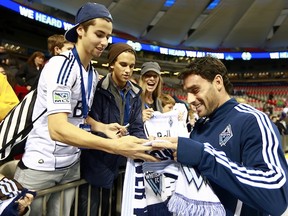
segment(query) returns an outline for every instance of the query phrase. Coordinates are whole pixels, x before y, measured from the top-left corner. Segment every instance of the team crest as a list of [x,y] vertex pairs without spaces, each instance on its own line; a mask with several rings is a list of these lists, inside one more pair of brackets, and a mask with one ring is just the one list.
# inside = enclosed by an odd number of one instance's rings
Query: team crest
[[168,121],[170,127],[172,127],[173,123],[173,120],[171,116],[169,119],[169,123]]
[[145,173],[145,178],[147,182],[155,194],[157,197],[157,195],[161,196],[162,186],[162,175],[159,173],[155,173],[150,171]]
[[56,104],[65,104],[70,103],[70,92],[68,91],[53,91],[53,102]]
[[233,134],[230,123],[220,134],[219,137],[219,145],[221,146],[225,146],[228,141],[233,137]]

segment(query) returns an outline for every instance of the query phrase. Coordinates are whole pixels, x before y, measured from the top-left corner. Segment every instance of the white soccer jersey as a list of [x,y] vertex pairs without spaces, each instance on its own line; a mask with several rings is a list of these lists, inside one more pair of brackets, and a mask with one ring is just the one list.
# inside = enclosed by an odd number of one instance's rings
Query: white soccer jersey
[[[143,171],[147,171],[152,167],[145,164],[142,170],[142,162],[136,162],[131,159],[128,159],[125,174],[123,193],[125,196],[123,197],[121,215],[161,215],[157,212],[153,213],[146,208],[148,207],[166,201],[168,196],[170,196],[174,189],[176,176],[175,175],[176,167],[172,163],[170,167],[166,164],[172,157],[173,152],[169,149],[162,150],[155,150],[150,153],[154,156],[164,160],[164,168],[160,165],[161,161],[157,163],[153,162],[154,166],[157,165],[158,171],[153,170],[154,172],[148,180]],[[144,127],[145,133],[147,137],[151,136],[158,137],[177,137],[185,128],[184,124],[179,124],[178,117],[179,112],[174,110],[164,113],[157,111],[153,112],[153,117],[145,122]],[[161,186],[157,184],[158,180],[158,176],[152,176],[159,172],[159,180],[161,177]],[[165,189],[156,195],[154,191],[160,191],[160,188]],[[170,177],[163,178],[165,175]],[[151,185],[155,185],[152,189]],[[161,211],[160,206],[158,210]]]
[[[181,166],[177,163],[169,159],[172,157],[172,150],[166,149],[162,150],[155,150],[149,153],[163,160],[160,162],[141,162],[128,159],[125,175],[123,190],[123,196],[121,216],[132,215],[148,215],[150,216],[167,215],[226,215],[225,211],[218,198],[207,183],[199,173],[191,167]],[[147,136],[164,137],[177,137],[179,136],[188,137],[188,133],[185,132],[186,129],[183,123],[179,124],[178,111],[174,110],[164,113],[154,112],[153,117],[145,122],[144,127]],[[167,202],[168,205],[166,209]]]
[[[33,118],[36,118],[41,112],[47,108],[47,112],[34,124],[34,127],[30,133],[26,145],[25,152],[23,156],[23,161],[26,166],[32,169],[39,170],[48,170],[52,171],[58,169],[63,169],[69,167],[77,162],[80,156],[80,149],[76,147],[52,140],[50,137],[48,129],[48,121],[47,116],[54,113],[64,112],[69,113],[68,117],[68,121],[74,125],[78,126],[84,122],[82,111],[81,77],[79,65],[72,52],[73,51],[68,51],[59,56],[52,57],[42,70],[37,89],[38,93],[33,114]],[[89,101],[88,100],[88,72],[81,65],[85,89],[86,97],[90,109],[91,106],[98,79],[98,74],[93,68],[93,73],[92,86]]]
[[153,117],[144,123],[144,129],[147,137],[151,136],[160,137],[174,137],[179,136],[188,137],[188,131],[186,127],[186,123],[184,124],[178,119],[179,115],[179,111],[178,110],[174,110],[164,113],[162,113],[158,111],[153,112]]

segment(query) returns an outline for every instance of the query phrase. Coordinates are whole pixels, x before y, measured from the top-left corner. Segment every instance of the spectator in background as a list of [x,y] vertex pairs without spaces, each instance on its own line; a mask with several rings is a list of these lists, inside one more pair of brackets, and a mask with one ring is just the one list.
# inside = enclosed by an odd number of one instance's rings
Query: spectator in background
[[17,84],[16,77],[15,77],[19,70],[19,62],[17,58],[10,53],[5,51],[5,52],[0,54],[1,64],[2,65],[5,67],[5,70],[7,78],[8,81],[14,90],[15,92],[15,88]]
[[161,69],[158,63],[156,62],[144,62],[141,68],[141,75],[139,81],[139,85],[142,89],[143,90],[141,95],[142,105],[142,117],[144,122],[149,119],[153,116],[153,112],[156,111],[162,112],[162,106],[159,97],[162,93],[162,80],[160,71]]
[[159,98],[160,99],[163,111],[163,113],[167,112],[172,111],[175,104],[175,100],[171,95],[162,93]]
[[40,52],[41,51],[36,51],[29,57],[26,63],[21,66],[17,74],[16,75],[16,79],[17,83],[21,86],[25,86],[28,91],[32,90],[32,86],[37,86],[38,81],[39,77],[39,72],[40,74],[44,65],[45,56],[44,53]]
[[274,99],[274,95],[273,91],[270,91],[268,96],[268,100],[272,100],[271,101]]
[[281,113],[283,124],[286,128],[286,130],[285,134],[288,135],[288,96],[287,99],[285,103],[285,107],[283,109]]
[[285,129],[285,132],[283,133],[288,134],[288,128],[287,119],[288,121],[287,113],[283,111],[282,111],[279,117],[279,120],[283,125]]
[[278,116],[274,115],[271,115],[271,119],[272,121],[277,127],[281,136],[282,140],[282,147],[284,154],[286,151],[286,136],[285,138],[286,129],[284,125],[282,120],[284,120],[279,118],[283,118],[283,115]]
[[56,34],[55,34],[51,36],[47,39],[48,50],[51,56],[59,55],[61,53],[65,51],[70,50],[74,47],[74,43],[71,42],[65,39],[64,35]]
[[[136,53],[130,45],[123,43],[117,43],[110,46],[108,53],[109,72],[98,84],[95,92],[94,99],[91,109],[90,116],[96,120],[106,124],[113,123],[118,123],[123,126],[129,124],[127,128],[129,135],[135,136],[139,138],[146,138],[143,127],[142,112],[140,95],[142,90],[138,85],[130,81],[136,62]],[[98,207],[100,200],[102,200],[102,204],[101,209],[102,215],[109,216],[109,207],[110,189],[112,188],[114,180],[118,177],[118,170],[120,166],[125,167],[127,159],[122,156],[110,154],[102,151],[89,149],[83,149],[81,155],[81,175],[86,181],[92,185],[91,202],[91,215],[97,215]],[[81,214],[86,215],[88,198],[88,185],[84,185],[80,187],[80,202],[81,208],[79,208]],[[100,187],[102,187],[102,199],[100,197]],[[117,212],[112,212],[113,216]]]
[[14,91],[14,89],[17,84],[15,76],[14,71],[12,71],[10,67],[4,64],[0,64],[0,65],[3,69],[2,72],[5,76],[6,75],[7,80],[13,89]]
[[194,126],[196,122],[199,118],[199,117],[196,110],[195,105],[194,107],[191,103],[190,106],[190,107],[188,111],[188,118],[187,127],[189,134],[192,131]]
[[263,107],[263,112],[267,114],[269,116],[273,114],[273,105],[271,104],[267,101],[268,102],[264,102]]
[[8,52],[3,55],[3,53],[0,57],[1,61],[2,64],[7,66],[12,75],[15,77],[15,76],[19,70],[19,63],[18,59]]
[[7,80],[6,74],[5,67],[0,65],[0,122],[2,121],[12,108],[13,109],[19,102],[18,98],[16,95],[12,87]]
[[176,103],[175,99],[171,96],[172,95],[162,93],[159,98],[161,102],[162,108],[162,112],[165,113],[172,111],[177,113],[178,115],[179,135],[187,137],[188,135],[187,121],[188,119],[188,112],[185,105],[182,103]]
[[271,119],[274,124],[276,125],[278,129],[280,134],[283,135],[285,135],[285,130],[286,130],[284,126],[280,121],[279,117],[275,115],[271,115]]

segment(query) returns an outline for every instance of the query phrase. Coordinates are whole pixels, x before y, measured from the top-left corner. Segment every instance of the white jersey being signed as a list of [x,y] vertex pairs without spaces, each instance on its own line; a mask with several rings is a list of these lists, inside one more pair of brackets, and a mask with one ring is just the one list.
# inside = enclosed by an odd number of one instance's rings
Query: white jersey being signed
[[[203,178],[194,168],[178,164],[173,160],[173,151],[170,149],[165,149],[161,150],[152,150],[150,154],[161,159],[161,162],[145,162],[135,161],[128,159],[125,175],[123,191],[124,197],[123,196],[121,216],[141,215],[158,216],[187,215],[214,215],[221,216],[225,215],[225,211],[218,198],[214,193],[207,182]],[[152,118],[146,121],[144,125],[146,135],[157,137],[188,137],[187,129],[181,120],[179,120],[179,110],[173,110],[169,112],[163,113],[155,111]]]
[[[37,89],[38,93],[33,114],[33,118],[39,115],[43,110],[47,109],[47,112],[35,123],[33,128],[28,137],[24,154],[22,159],[24,164],[29,168],[37,170],[45,170],[50,171],[67,168],[78,162],[80,155],[80,150],[76,147],[52,140],[50,137],[48,129],[48,121],[47,116],[56,113],[68,113],[68,121],[76,126],[84,122],[82,110],[81,77],[79,65],[72,52],[73,51],[68,51],[59,56],[52,57],[42,70]],[[88,70],[87,72],[81,64],[85,89],[86,99],[88,102],[89,107],[91,107],[94,93],[98,79],[98,73],[93,70],[92,86],[89,101],[88,100]]]
[[[188,131],[186,125],[187,124],[182,122],[184,121],[179,121],[179,111],[177,110],[173,110],[165,113],[161,113],[157,111],[154,112],[152,118],[145,122],[144,126],[145,132],[147,137],[151,136],[160,137],[174,137],[178,136],[187,137],[189,136]],[[182,117],[183,119],[183,114]]]

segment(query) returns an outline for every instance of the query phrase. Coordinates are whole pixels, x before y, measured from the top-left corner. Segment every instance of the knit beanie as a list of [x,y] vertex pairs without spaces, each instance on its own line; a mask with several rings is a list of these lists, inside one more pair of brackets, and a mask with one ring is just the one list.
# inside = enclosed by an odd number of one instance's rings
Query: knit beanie
[[125,43],[115,43],[117,44],[113,44],[109,47],[108,56],[108,61],[109,65],[122,53],[129,50],[133,51],[133,52],[136,58],[136,53],[134,49],[129,45]]

